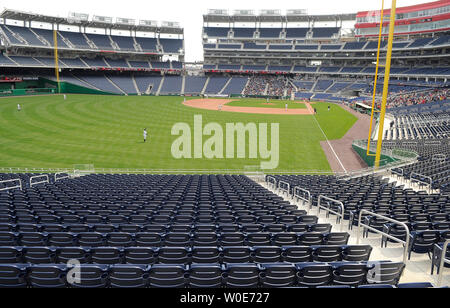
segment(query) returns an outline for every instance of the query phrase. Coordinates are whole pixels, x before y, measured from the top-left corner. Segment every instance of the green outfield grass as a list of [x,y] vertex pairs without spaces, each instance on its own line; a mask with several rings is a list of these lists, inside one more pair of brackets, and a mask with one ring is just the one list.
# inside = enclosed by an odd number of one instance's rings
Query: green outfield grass
[[294,102],[289,100],[269,100],[269,104],[267,104],[267,100],[263,99],[240,99],[238,100],[227,104],[227,106],[242,107],[251,107],[270,108],[274,108],[285,109],[286,104],[288,104],[288,108],[291,109],[306,109],[306,105],[303,103]]
[[[76,164],[94,164],[96,168],[109,168],[203,170],[243,170],[247,166],[258,165],[260,161],[248,159],[221,160],[193,159],[175,160],[171,154],[171,145],[177,137],[171,135],[172,126],[178,122],[186,122],[193,126],[194,115],[203,115],[203,123],[216,122],[225,127],[225,123],[261,123],[280,123],[280,158],[279,171],[310,171],[315,170],[330,171],[330,167],[319,142],[325,139],[312,116],[284,116],[244,114],[193,109],[182,105],[182,97],[139,97],[68,95],[68,100],[64,101],[62,96],[48,96],[0,99],[0,167],[63,168],[71,168]],[[318,109],[317,119],[330,140],[343,137],[356,121],[355,117],[339,107],[333,107],[332,113],[326,111],[328,104],[319,103],[312,106]],[[143,144],[142,132],[145,127],[149,130],[150,142]],[[22,112],[17,111],[17,103],[22,104]]]

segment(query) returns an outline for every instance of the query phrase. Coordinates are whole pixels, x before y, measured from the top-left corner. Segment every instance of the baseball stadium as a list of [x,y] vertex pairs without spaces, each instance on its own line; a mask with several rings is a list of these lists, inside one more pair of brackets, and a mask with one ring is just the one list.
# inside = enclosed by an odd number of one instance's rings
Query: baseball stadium
[[450,99],[450,1],[444,0],[404,6],[385,0],[366,2],[367,11],[323,15],[309,14],[307,10],[204,10],[201,33],[203,61],[187,62],[185,32],[180,22],[127,19],[75,13],[62,17],[4,8],[0,15],[0,288],[85,288],[272,289],[449,288],[450,282]]

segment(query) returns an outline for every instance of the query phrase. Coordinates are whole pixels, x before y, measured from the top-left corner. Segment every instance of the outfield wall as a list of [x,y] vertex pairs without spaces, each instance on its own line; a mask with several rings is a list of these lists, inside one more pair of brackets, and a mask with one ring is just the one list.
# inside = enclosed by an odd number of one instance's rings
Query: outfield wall
[[[369,167],[374,167],[375,165],[375,156],[368,156],[367,153],[367,149],[362,148],[357,146],[358,145],[353,144],[353,148],[355,151],[363,160]],[[382,167],[397,161],[398,160],[394,158],[386,155],[381,155],[380,167],[381,166]],[[369,153],[373,155],[377,154],[374,152]]]
[[[57,82],[43,78],[39,78],[39,81],[34,81],[30,82],[28,81],[17,83],[15,83],[15,89],[12,89],[10,84],[0,86],[0,97],[5,97],[24,96],[58,94],[58,86]],[[118,94],[101,91],[80,86],[65,82],[60,82],[60,87],[61,93],[74,94],[106,95],[118,95]]]
[[0,91],[0,96],[3,97],[26,96],[41,95],[47,95],[56,94],[56,89],[52,88],[29,88],[27,89],[13,89]]
[[[102,95],[118,95],[118,94],[101,91],[73,84],[66,82],[60,82],[61,92],[61,93],[74,94],[83,94]],[[58,86],[57,82],[47,79],[43,78],[39,78],[48,86],[54,87],[56,89]]]
[[[386,166],[392,167],[392,166],[400,164],[408,164],[417,161],[418,156],[415,152],[407,150],[399,149],[393,149],[391,150],[383,150],[381,156],[380,165],[381,167]],[[352,146],[355,152],[366,162],[369,167],[375,167],[375,156],[371,156],[377,154],[371,150],[370,155],[367,154],[367,140],[355,140]]]

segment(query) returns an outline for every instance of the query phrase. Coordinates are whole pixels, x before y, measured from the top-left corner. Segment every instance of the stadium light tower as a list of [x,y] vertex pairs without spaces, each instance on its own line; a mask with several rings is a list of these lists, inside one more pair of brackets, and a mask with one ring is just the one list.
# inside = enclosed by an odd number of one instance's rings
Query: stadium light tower
[[380,113],[380,119],[379,128],[377,149],[375,163],[375,167],[377,170],[380,166],[383,138],[384,125],[386,112],[387,101],[389,89],[389,85],[391,65],[392,52],[395,27],[396,13],[396,0],[392,0],[392,5],[390,19],[390,25],[388,42],[388,46],[386,60],[385,70],[384,85],[381,108]]

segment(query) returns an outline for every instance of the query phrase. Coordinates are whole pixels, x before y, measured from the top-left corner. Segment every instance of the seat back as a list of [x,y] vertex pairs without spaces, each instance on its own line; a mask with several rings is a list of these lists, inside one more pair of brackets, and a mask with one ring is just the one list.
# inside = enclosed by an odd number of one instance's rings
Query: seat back
[[186,286],[186,279],[185,274],[186,270],[184,266],[178,265],[166,265],[158,264],[152,266],[149,271],[149,284],[151,287],[162,288],[182,288]]
[[125,265],[119,265],[110,266],[109,273],[109,282],[111,287],[122,288],[143,288],[147,287],[149,274],[148,275],[149,266]]
[[329,285],[333,279],[333,272],[332,268],[329,264],[313,263],[315,264],[309,263],[305,263],[301,264],[297,264],[297,274],[298,284],[302,286],[313,287]]
[[224,279],[224,283],[226,287],[231,288],[255,288],[259,286],[259,275],[260,271],[259,267],[255,264],[247,263],[249,264],[227,264],[225,267],[225,271],[223,275]]
[[296,283],[296,276],[297,270],[293,264],[285,263],[281,263],[277,264],[261,264],[260,281],[263,287],[270,288],[293,287]]
[[218,264],[193,264],[189,270],[188,282],[188,286],[194,288],[217,288],[221,287],[223,283],[222,278],[222,266]]
[[368,262],[367,266],[369,269],[367,277],[367,281],[371,284],[386,284],[397,285],[403,273],[405,267],[405,263],[395,262]]
[[333,275],[333,283],[335,284],[355,286],[365,284],[368,271],[366,264],[356,263],[343,263],[339,264],[334,264],[333,267],[334,268]]

